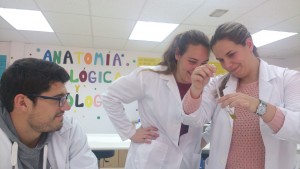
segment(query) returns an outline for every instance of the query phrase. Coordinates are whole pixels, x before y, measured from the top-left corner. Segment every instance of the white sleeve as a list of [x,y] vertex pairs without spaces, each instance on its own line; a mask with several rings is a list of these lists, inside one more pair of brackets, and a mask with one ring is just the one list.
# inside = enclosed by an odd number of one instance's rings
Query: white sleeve
[[136,133],[135,127],[130,121],[126,115],[123,103],[130,103],[137,100],[142,98],[144,94],[142,85],[143,77],[142,78],[143,71],[141,68],[137,68],[137,69],[130,73],[129,75],[121,77],[115,81],[107,88],[106,92],[102,94],[102,99],[103,107],[106,111],[111,121],[116,129],[122,140],[125,140],[132,137]]
[[276,106],[282,111],[285,116],[285,120],[283,125],[281,129],[274,135],[282,139],[286,140],[290,140],[295,142],[300,143],[300,87],[299,89],[300,83],[300,72],[293,71],[291,70],[286,70],[283,79],[283,98],[282,97],[283,104],[281,105],[274,105]]
[[98,162],[96,157],[89,147],[87,140],[87,136],[86,134],[76,121],[73,119],[71,123],[72,123],[72,131],[70,135],[69,142],[70,140],[69,155],[69,163],[70,169],[98,169]]
[[191,125],[197,127],[201,127],[205,124],[211,121],[213,114],[217,106],[216,97],[216,91],[215,84],[218,79],[214,78],[212,78],[212,80],[206,85],[204,89],[201,97],[202,97],[200,105],[198,109],[194,112],[188,115],[183,112],[185,111],[182,111],[182,122],[187,125]]

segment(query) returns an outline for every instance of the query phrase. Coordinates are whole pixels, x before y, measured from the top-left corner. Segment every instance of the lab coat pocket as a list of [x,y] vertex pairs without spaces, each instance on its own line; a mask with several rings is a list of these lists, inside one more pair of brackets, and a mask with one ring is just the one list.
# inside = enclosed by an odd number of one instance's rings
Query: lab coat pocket
[[168,149],[168,145],[165,144],[157,141],[156,140],[152,140],[151,144],[140,144],[138,148],[137,149],[135,162],[136,164],[136,168],[143,169],[161,169],[162,166],[166,156]]

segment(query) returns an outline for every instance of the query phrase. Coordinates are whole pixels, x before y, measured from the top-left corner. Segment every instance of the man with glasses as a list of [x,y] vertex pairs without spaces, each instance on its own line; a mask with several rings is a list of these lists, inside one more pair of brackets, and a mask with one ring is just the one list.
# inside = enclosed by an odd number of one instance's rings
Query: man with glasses
[[7,169],[11,168],[18,169],[79,169],[97,169],[97,160],[88,145],[86,135],[76,122],[70,117],[64,117],[64,112],[71,109],[68,100],[69,94],[64,84],[70,79],[68,73],[61,67],[54,63],[32,58],[26,58],[15,61],[2,75],[0,85],[0,168]]

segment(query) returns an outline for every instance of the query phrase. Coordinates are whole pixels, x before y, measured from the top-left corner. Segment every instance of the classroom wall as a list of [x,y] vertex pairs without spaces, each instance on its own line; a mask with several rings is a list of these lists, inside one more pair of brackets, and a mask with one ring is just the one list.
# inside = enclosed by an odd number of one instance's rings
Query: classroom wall
[[285,67],[287,68],[296,70],[298,67],[298,71],[300,67],[300,53],[299,56],[292,57],[283,59],[281,58],[261,58],[270,64],[276,65],[278,66]]
[[9,55],[10,51],[10,43],[4,42],[0,42],[0,54],[3,55]]
[[295,70],[300,71],[300,67],[296,67],[298,68],[292,68]]
[[[110,84],[118,78],[129,73],[138,66],[143,65],[156,65],[161,60],[160,54],[150,53],[142,53],[122,51],[116,51],[101,49],[77,48],[32,44],[14,43],[1,43],[0,45],[1,53],[4,53],[9,56],[8,64],[12,64],[17,59],[25,57],[31,57],[43,59],[49,61],[54,62],[65,68],[70,75],[70,80],[66,85],[71,97],[71,110],[66,113],[76,118],[87,133],[116,133],[116,132],[105,112],[102,105],[101,98],[102,94]],[[130,121],[137,121],[139,116],[138,115],[137,103],[133,102],[125,105],[125,110]],[[2,50],[3,47],[6,51]]]
[[9,53],[9,44],[7,43],[0,42],[0,77],[1,77],[3,72],[5,71],[6,67],[6,66],[8,63],[8,59],[7,57]]

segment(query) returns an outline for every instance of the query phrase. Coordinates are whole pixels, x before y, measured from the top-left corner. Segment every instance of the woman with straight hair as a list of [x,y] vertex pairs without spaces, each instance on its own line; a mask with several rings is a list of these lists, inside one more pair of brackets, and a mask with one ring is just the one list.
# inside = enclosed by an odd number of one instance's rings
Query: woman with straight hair
[[257,51],[250,34],[246,27],[239,23],[229,22],[221,25],[217,28],[210,42],[210,46],[216,58],[229,73],[225,75],[213,78],[216,71],[215,67],[211,65],[203,65],[196,68],[192,75],[192,83],[191,87],[183,101],[185,112],[191,117],[184,123],[196,126],[202,126],[207,122],[211,121],[210,131],[210,151],[209,158],[206,169],[293,169],[297,167],[296,153],[297,143],[300,143],[300,88],[300,73],[296,71],[272,65],[270,65],[258,57]]
[[[118,79],[110,85],[102,97],[103,101],[103,105],[122,140],[131,139],[131,143],[127,157],[125,167],[127,169],[199,169],[201,154],[200,141],[201,137],[202,127],[190,127],[186,125],[182,125],[182,121],[186,115],[183,111],[182,104],[182,99],[191,84],[191,75],[194,69],[199,66],[207,63],[209,59],[209,41],[206,35],[199,31],[195,30],[190,30],[177,35],[163,55],[162,62],[156,66],[151,66],[139,67],[128,75]],[[142,128],[136,129],[128,119],[125,112],[123,104],[132,102],[138,100],[138,108]]]

